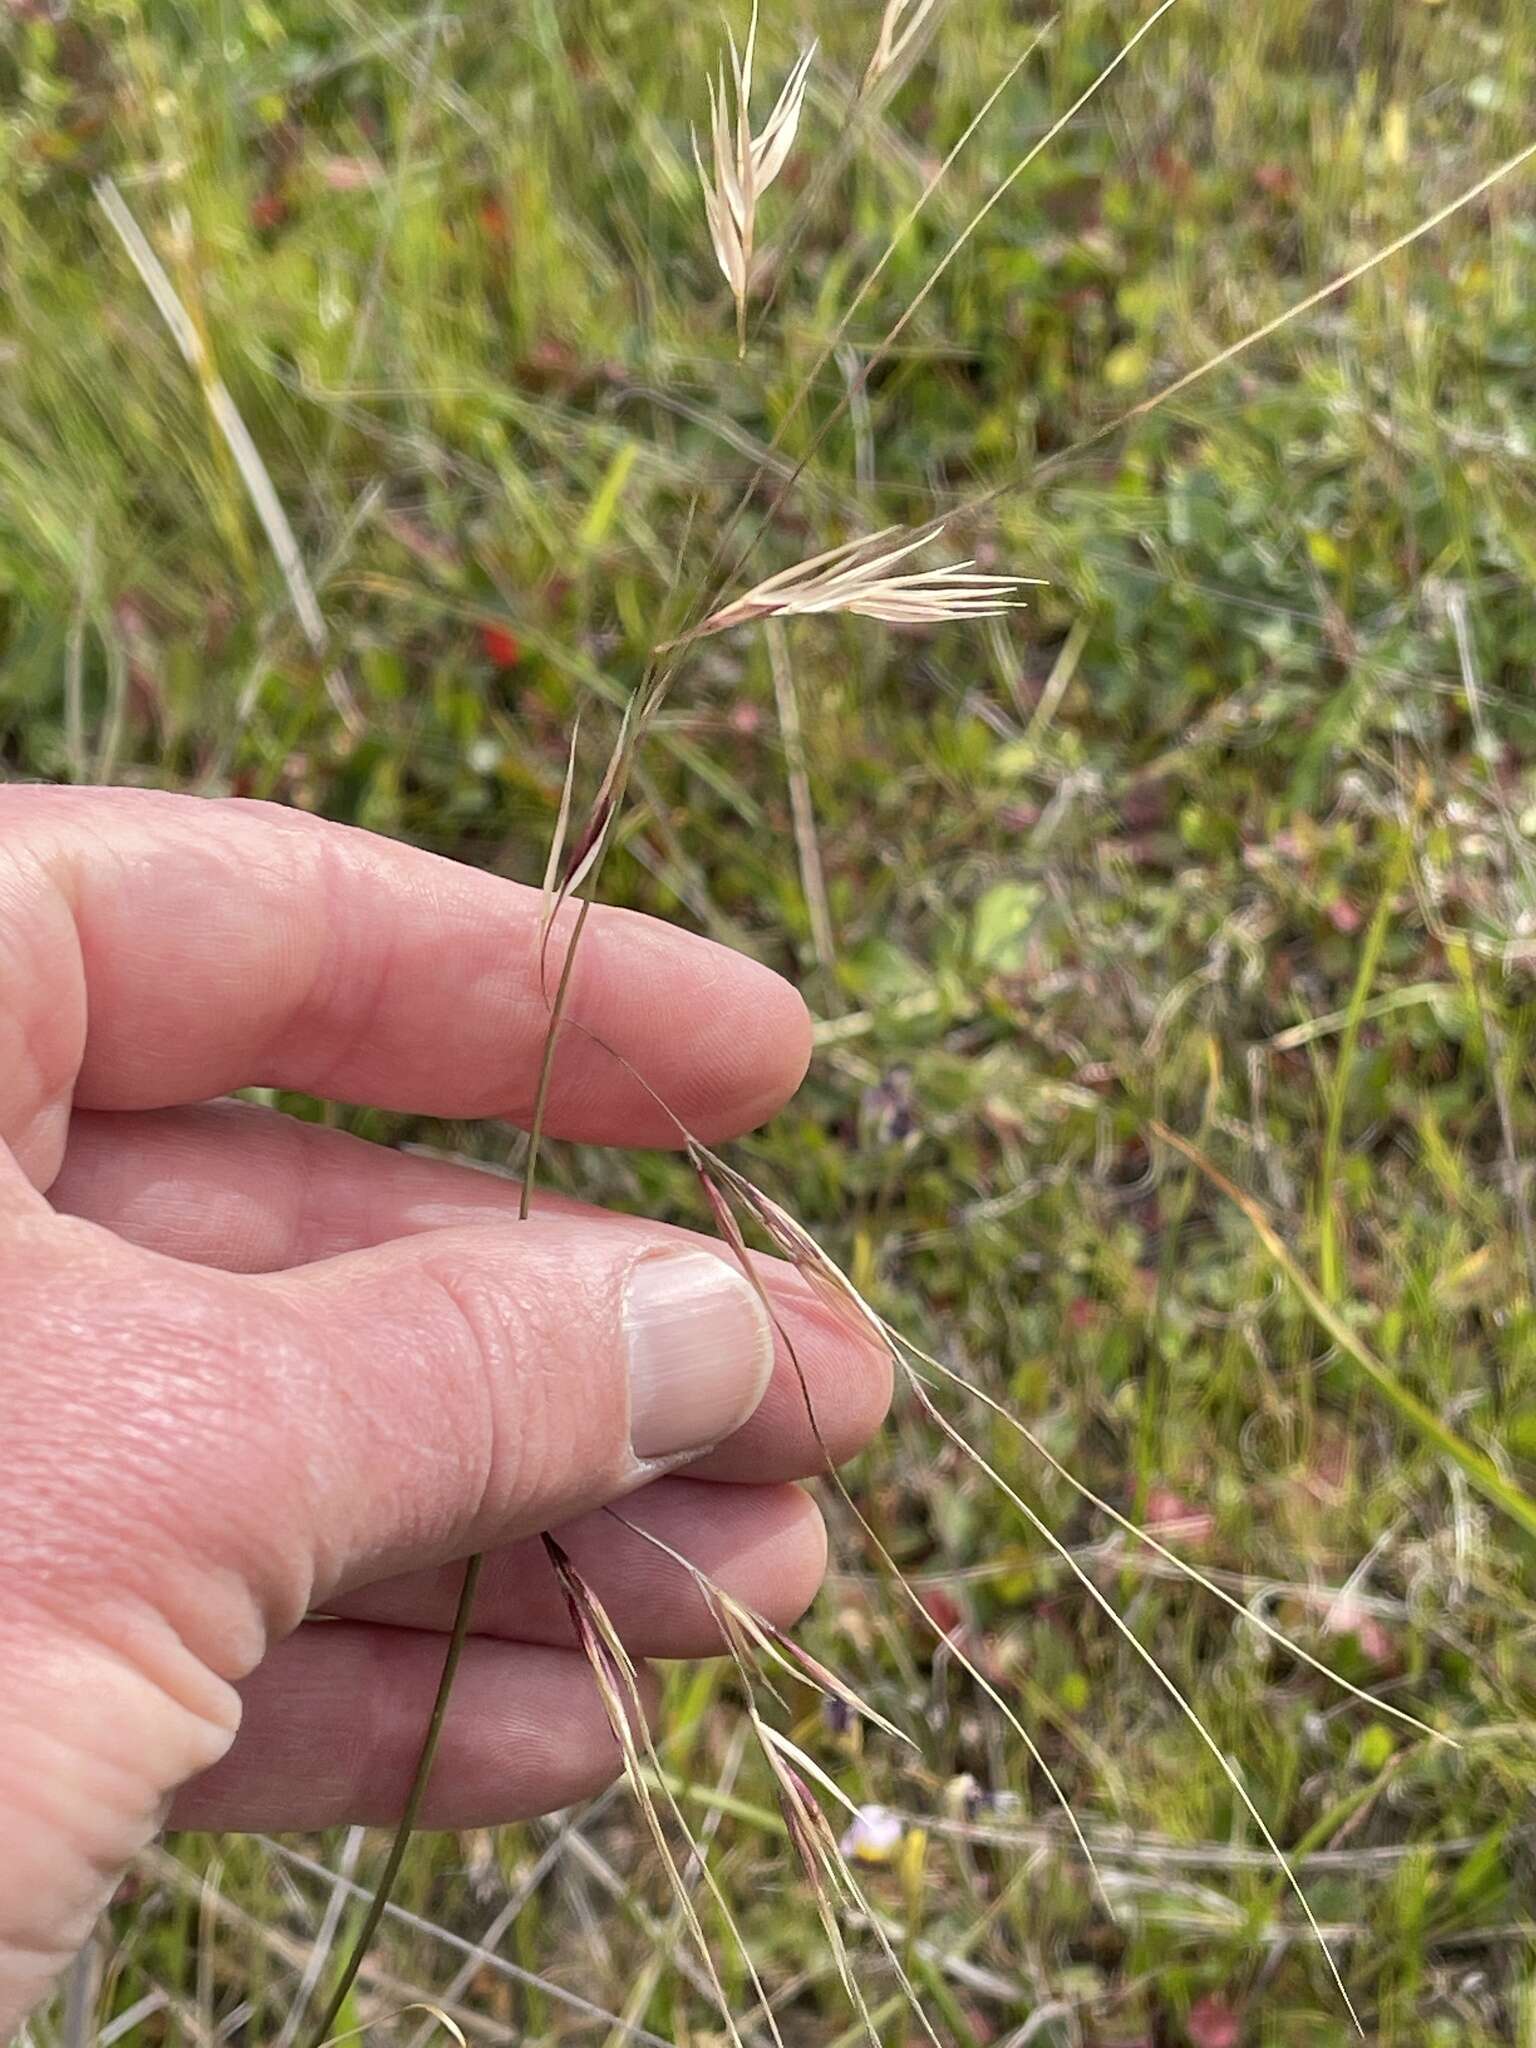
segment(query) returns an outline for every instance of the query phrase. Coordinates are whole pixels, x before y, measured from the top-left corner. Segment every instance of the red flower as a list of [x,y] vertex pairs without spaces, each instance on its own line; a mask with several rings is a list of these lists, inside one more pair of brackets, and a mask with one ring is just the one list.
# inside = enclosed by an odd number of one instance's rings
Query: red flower
[[964,1620],[963,1612],[953,1596],[940,1586],[930,1586],[922,1589],[919,1595],[920,1604],[932,1624],[946,1637],[953,1637],[961,1627]]
[[1210,1995],[1197,2002],[1189,2014],[1188,2033],[1192,2048],[1237,2048],[1242,2032],[1241,2017],[1231,2003],[1220,1995]]
[[520,642],[510,630],[500,626],[485,624],[480,629],[480,640],[485,655],[496,668],[504,670],[516,667],[521,662],[522,652]]

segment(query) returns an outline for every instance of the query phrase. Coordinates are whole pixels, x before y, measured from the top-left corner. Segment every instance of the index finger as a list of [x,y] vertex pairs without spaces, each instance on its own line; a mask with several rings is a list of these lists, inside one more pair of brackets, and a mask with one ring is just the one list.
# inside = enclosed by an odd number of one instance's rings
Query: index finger
[[[0,1132],[41,1180],[58,1170],[70,1104],[99,1109],[161,1108],[257,1084],[436,1116],[529,1119],[570,917],[564,918],[540,985],[541,892],[368,833],[265,804],[124,791],[10,787],[0,792]],[[646,1146],[678,1143],[677,1119],[703,1137],[733,1134],[763,1120],[794,1091],[809,1056],[809,1022],[799,995],[766,967],[636,912],[593,908],[570,981],[566,1031],[557,1052],[546,1126],[554,1136]]]

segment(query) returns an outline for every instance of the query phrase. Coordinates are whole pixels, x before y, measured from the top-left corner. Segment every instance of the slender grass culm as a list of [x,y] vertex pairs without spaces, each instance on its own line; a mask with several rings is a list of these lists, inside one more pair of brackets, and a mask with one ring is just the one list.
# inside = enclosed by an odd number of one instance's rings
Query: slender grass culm
[[[1530,1291],[1530,760],[1532,164],[1536,42],[1510,0],[1387,20],[1289,0],[1247,23],[1195,0],[731,2],[716,10],[528,6],[501,20],[276,0],[193,60],[152,8],[126,10],[98,74],[86,28],[22,6],[17,36],[64,46],[0,143],[84,81],[134,143],[98,159],[96,99],[15,157],[34,192],[72,155],[87,172],[89,320],[65,289],[45,331],[36,230],[7,198],[9,312],[0,335],[0,607],[31,702],[59,679],[55,775],[117,765],[309,805],[510,867],[544,855],[537,974],[549,1020],[509,1228],[554,1189],[707,1227],[759,1288],[764,1254],[889,1354],[898,1396],[882,1443],[842,1474],[802,1374],[833,1550],[828,1591],[794,1634],[773,1626],[625,1503],[607,1511],[635,1553],[690,1585],[720,1638],[716,1664],[674,1674],[654,1733],[621,1614],[553,1531],[541,1551],[624,1767],[621,1784],[583,1811],[449,1846],[416,1834],[481,1578],[469,1560],[401,1825],[323,1884],[318,1850],[181,1845],[145,1873],[30,2044],[188,2039],[728,2042],[731,2048],[1226,2048],[1522,2041],[1530,2029],[1530,1542],[1536,1531],[1536,1371]],[[676,1131],[676,1161],[576,1158],[545,1131],[551,1085],[574,1038],[628,1066],[570,1010],[598,896],[671,913],[807,972],[819,1050],[802,1109],[737,1148],[707,1144],[633,1067]],[[240,718],[205,732],[187,682],[212,657],[240,672]],[[489,1163],[502,1135],[411,1127],[427,1149]]]

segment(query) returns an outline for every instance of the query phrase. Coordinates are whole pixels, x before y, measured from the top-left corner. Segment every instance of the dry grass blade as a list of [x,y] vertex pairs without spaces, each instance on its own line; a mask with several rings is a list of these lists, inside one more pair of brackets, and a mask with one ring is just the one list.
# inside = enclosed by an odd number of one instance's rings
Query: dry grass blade
[[938,0],[889,0],[881,22],[876,48],[866,73],[864,82],[866,89],[901,60],[934,10]]
[[1080,442],[1062,450],[1037,467],[1029,481],[1055,470],[1074,456],[1157,409],[1305,314],[1309,313],[1427,235],[1536,158],[1536,141],[1532,141],[1415,225],[1283,311],[1111,420]]
[[750,107],[759,12],[754,4],[744,55],[730,36],[730,56],[735,103],[734,118],[723,68],[709,83],[712,174],[703,161],[696,134],[692,136],[693,155],[703,191],[707,222],[717,263],[731,289],[736,306],[739,346],[745,352],[745,305],[752,288],[759,200],[781,172],[798,130],[815,42],[800,53],[760,134],[752,136]]
[[336,1867],[336,1878],[331,1886],[318,1932],[282,2026],[271,2048],[289,2048],[296,2039],[314,1993],[325,1972],[347,1902],[346,1881],[354,1876],[367,1832],[357,1825],[348,1830]]
[[1174,4],[1176,0],[1160,0],[1160,4],[1137,28],[1079,97],[1036,141],[968,221],[865,366],[862,379],[866,384],[878,361],[891,349],[976,231],[1038,157],[1089,102]]
[[900,625],[933,625],[949,621],[996,616],[1020,605],[1015,591],[1043,579],[979,573],[971,559],[937,568],[893,573],[895,566],[938,538],[943,522],[885,546],[902,529],[888,528],[835,547],[773,575],[707,617],[697,628],[666,648],[717,634],[742,624],[779,617],[849,612]]
[[467,2038],[457,2022],[439,2006],[427,2000],[417,2000],[357,2027],[329,2037],[323,2048],[339,2048],[339,2044],[360,2038],[371,2032],[377,2027],[387,2025],[412,2013],[420,2012],[430,2015],[431,2021],[450,2035],[459,2044],[459,2048],[468,2048]]
[[[324,657],[328,637],[324,619],[295,534],[259,451],[222,378],[218,375],[202,332],[178,296],[171,279],[114,181],[105,175],[94,183],[93,193],[200,386],[209,411],[226,444],[273,551],[304,635],[316,657]],[[340,715],[351,731],[361,730],[361,718],[338,671],[328,671],[325,684]]]
[[[546,1998],[584,2024],[621,2025],[620,2015],[547,1977],[526,1969],[505,1955],[390,1900],[385,1913],[391,1922],[462,1958],[474,1974],[484,1972]],[[331,1886],[338,1882],[335,1871],[307,1856],[289,1842],[264,1835],[252,1837],[278,1863]],[[261,1929],[260,1939],[297,1969],[303,1965],[305,1949],[262,1922],[253,1922],[224,1900],[219,1911],[229,1925]],[[193,1874],[164,1851],[146,1851],[146,1866],[183,1888],[195,1882]],[[360,1974],[376,1991],[394,1997],[411,1991],[370,1959]],[[354,1880],[346,1880],[341,1887],[355,1905],[366,1906],[375,1894]],[[628,2038],[644,2044],[644,2048],[669,2048],[661,2037],[637,2026],[627,2030]],[[438,1993],[437,2002],[446,2008],[452,2005],[457,1993]]]
[[[557,1542],[546,1533],[542,1540],[566,1603],[578,1643],[592,1671],[604,1711],[621,1752],[626,1775],[664,1869],[678,1911],[706,1969],[722,2017],[735,2048],[744,2048],[717,1972],[707,1938],[665,1832],[642,1763],[641,1743],[650,1752],[645,1710],[634,1665],[605,1611]],[[648,1756],[659,1781],[661,1774],[658,1758]],[[697,1856],[697,1846],[688,1834],[689,1847]]]

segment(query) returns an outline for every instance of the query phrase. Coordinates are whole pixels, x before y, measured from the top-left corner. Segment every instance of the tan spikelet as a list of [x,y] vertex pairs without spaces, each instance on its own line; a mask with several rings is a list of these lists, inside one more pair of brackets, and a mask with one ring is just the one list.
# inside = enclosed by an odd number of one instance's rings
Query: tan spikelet
[[840,545],[770,577],[710,615],[685,639],[708,637],[740,625],[773,617],[851,612],[899,625],[922,626],[994,616],[1019,606],[1018,589],[1041,580],[979,572],[971,559],[930,569],[895,572],[896,566],[939,537],[941,525],[895,539],[904,530],[892,527]]
[[865,76],[866,88],[899,63],[934,10],[938,0],[888,0],[882,20],[875,50]]
[[752,136],[750,109],[759,11],[754,3],[744,54],[738,51],[733,34],[729,40],[735,117],[723,67],[709,83],[712,170],[706,169],[696,134],[692,136],[693,152],[703,192],[707,222],[716,259],[736,302],[739,345],[745,346],[745,306],[752,289],[759,201],[782,169],[797,133],[810,69],[817,46],[813,41],[798,57],[760,134]]

